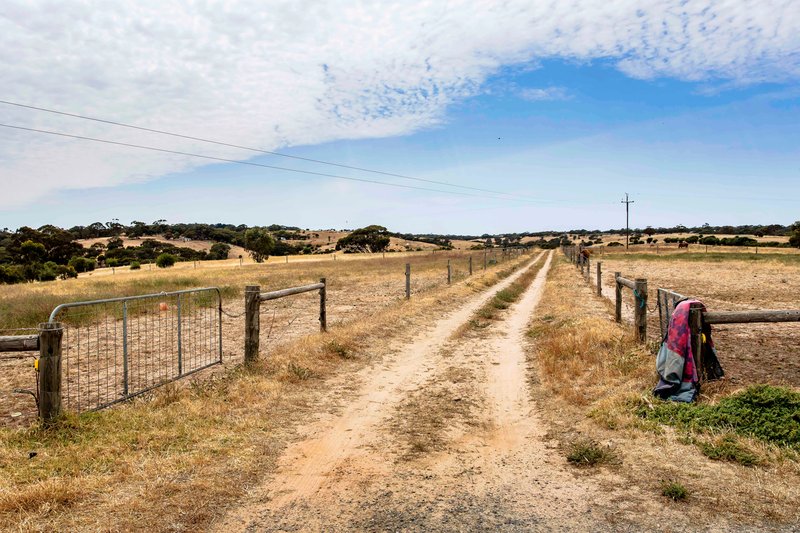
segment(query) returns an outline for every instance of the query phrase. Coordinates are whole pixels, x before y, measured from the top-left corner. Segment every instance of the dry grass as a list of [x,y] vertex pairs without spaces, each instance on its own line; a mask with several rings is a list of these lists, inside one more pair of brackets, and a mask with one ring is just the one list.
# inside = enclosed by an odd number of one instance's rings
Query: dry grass
[[[744,258],[739,253],[722,254],[673,254],[669,255],[615,254],[603,257],[604,280],[606,284],[605,294],[613,295],[613,289],[610,285],[613,272],[619,271],[629,278],[639,277],[648,279],[649,307],[654,308],[657,300],[656,292],[659,287],[671,289],[681,294],[698,298],[712,311],[756,309],[796,309],[798,305],[796,295],[800,290],[800,254],[752,254]],[[794,354],[800,339],[800,324],[794,323],[777,324],[751,324],[714,326],[713,334],[721,363],[726,372],[726,382],[705,388],[704,392],[716,397],[719,387],[737,387],[757,383],[800,387],[800,360]],[[658,311],[648,313],[648,333],[652,340],[659,338]],[[631,292],[625,290],[626,304],[632,300]]]
[[[152,395],[100,412],[66,417],[53,428],[0,429],[0,521],[7,530],[103,530],[192,531],[206,529],[228,504],[236,501],[257,478],[269,472],[285,443],[325,395],[325,380],[339,372],[349,372],[382,355],[388,341],[424,325],[431,314],[439,313],[500,278],[496,269],[448,288],[434,289],[407,302],[401,299],[364,319],[333,326],[328,334],[313,334],[283,344],[256,364],[232,368],[212,379],[189,381],[159,389]],[[402,275],[401,262],[349,262],[349,270],[334,265],[341,280],[373,275],[370,266],[377,267],[381,276],[396,270]],[[263,284],[287,283],[293,278],[315,278],[321,273],[287,269],[279,281],[265,279]],[[38,454],[29,460],[30,451]]]
[[397,298],[402,296],[405,263],[411,263],[412,279],[415,283],[435,278],[439,287],[446,282],[446,266],[448,258],[453,263],[454,281],[466,278],[469,257],[473,255],[477,273],[481,272],[477,267],[483,257],[481,252],[438,252],[432,253],[387,254],[384,260],[380,254],[337,254],[337,260],[332,260],[332,256],[310,256],[300,261],[285,263],[274,258],[263,264],[247,264],[241,267],[236,263],[211,261],[199,263],[204,268],[159,269],[134,271],[122,270],[115,276],[105,275],[101,271],[72,280],[14,285],[0,285],[0,330],[14,328],[32,328],[46,320],[52,310],[60,303],[152,293],[198,287],[220,286],[225,299],[240,298],[247,284],[258,284],[266,291],[290,286],[317,282],[321,277],[327,277],[332,291],[338,286],[389,279],[397,279]]
[[655,402],[650,392],[656,381],[653,353],[633,340],[629,326],[619,326],[612,321],[609,302],[595,296],[592,290],[566,261],[560,258],[553,265],[537,317],[530,326],[530,359],[535,375],[531,384],[533,393],[544,408],[543,415],[550,427],[550,435],[565,446],[582,438],[600,443],[613,442],[625,467],[617,471],[628,483],[657,498],[664,492],[657,479],[679,479],[692,486],[692,497],[685,502],[687,515],[701,521],[711,509],[744,524],[795,523],[800,519],[800,467],[793,452],[747,438],[696,435],[664,426],[636,415],[642,405]]
[[[469,329],[482,329],[488,327],[491,321],[500,319],[503,315],[499,312],[508,309],[522,294],[528,287],[541,269],[546,259],[546,255],[543,254],[537,261],[526,270],[523,274],[507,287],[499,291],[484,305],[476,311],[474,317],[456,332],[456,336],[462,335]],[[507,277],[510,273],[509,269],[503,269],[498,274],[499,277]]]

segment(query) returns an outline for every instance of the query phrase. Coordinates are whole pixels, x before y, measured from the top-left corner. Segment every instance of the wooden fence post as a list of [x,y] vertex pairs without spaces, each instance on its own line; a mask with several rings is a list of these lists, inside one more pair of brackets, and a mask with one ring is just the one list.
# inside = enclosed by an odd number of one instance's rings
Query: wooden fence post
[[472,276],[473,274],[473,259],[471,255],[469,258],[469,275]]
[[411,293],[411,267],[410,263],[406,263],[405,274],[405,285],[406,299],[410,299]]
[[486,251],[484,251],[484,255],[483,268],[485,271],[487,268],[487,258],[488,252]]
[[39,409],[39,418],[47,424],[57,418],[61,412],[61,395],[62,347],[63,328],[61,323],[60,322],[39,324],[39,358],[38,362],[39,382],[38,387]]
[[702,326],[703,320],[702,309],[702,305],[698,303],[692,303],[690,306],[689,318],[690,334],[690,341],[697,373],[699,381],[703,381],[704,375],[702,356]]
[[642,278],[638,278],[634,281],[636,286],[635,293],[635,324],[637,332],[637,337],[640,342],[646,342],[647,338],[647,280]]
[[598,261],[596,264],[596,271],[597,291],[597,295],[602,297],[602,267],[601,269],[602,262]]
[[585,277],[587,282],[591,281],[590,280],[590,258],[586,256],[585,260],[586,266]]
[[260,286],[254,285],[245,286],[245,351],[244,356],[246,364],[256,361],[259,355],[260,305]]
[[319,313],[320,329],[322,333],[327,332],[326,302],[327,294],[327,289],[326,278],[322,277],[319,282],[323,284],[323,287],[319,290],[320,300],[320,315]]
[[452,278],[452,274],[451,263],[450,259],[448,259],[447,266],[447,283],[451,285]]
[[621,273],[616,271],[614,275],[615,279],[615,321],[619,323],[621,320],[622,298],[622,288],[618,278],[621,277]]

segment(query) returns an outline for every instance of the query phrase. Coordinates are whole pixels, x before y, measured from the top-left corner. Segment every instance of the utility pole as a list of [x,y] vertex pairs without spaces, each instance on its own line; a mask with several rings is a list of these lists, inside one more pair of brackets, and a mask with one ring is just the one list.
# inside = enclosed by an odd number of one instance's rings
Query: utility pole
[[628,193],[625,193],[625,200],[620,202],[626,204],[626,251],[629,246],[629,236],[630,232],[629,225],[629,204],[634,203],[634,201],[628,199]]

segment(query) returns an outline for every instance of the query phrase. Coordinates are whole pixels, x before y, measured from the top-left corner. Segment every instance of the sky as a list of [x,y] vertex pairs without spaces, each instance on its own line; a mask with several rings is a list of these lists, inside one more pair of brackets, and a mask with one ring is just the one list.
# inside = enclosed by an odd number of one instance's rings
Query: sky
[[[0,183],[0,227],[87,225],[96,221],[218,222],[253,225],[281,224],[320,229],[380,224],[400,232],[474,234],[625,226],[624,194],[631,195],[631,226],[790,224],[800,217],[800,0],[594,1],[271,1],[233,2],[4,0],[0,5],[0,101]],[[149,132],[22,107],[15,103],[227,143],[235,147]],[[241,146],[377,171],[369,172],[245,150]],[[20,127],[160,149],[135,148],[24,130]]]

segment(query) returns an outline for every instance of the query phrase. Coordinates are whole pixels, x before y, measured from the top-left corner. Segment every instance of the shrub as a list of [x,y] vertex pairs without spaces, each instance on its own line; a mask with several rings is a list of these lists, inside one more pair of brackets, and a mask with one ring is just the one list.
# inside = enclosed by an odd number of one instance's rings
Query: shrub
[[157,267],[162,268],[167,268],[173,266],[178,259],[173,255],[168,253],[162,253],[157,257],[156,262]]
[[130,265],[130,270],[137,270],[141,269],[141,264],[137,261],[133,261]]
[[106,262],[106,266],[109,267],[115,267],[119,266],[119,260],[115,258],[109,258]]
[[41,281],[54,281],[57,277],[57,266],[54,262],[48,261],[44,265],[39,271],[38,278]]
[[58,265],[55,269],[56,274],[59,279],[65,280],[69,278],[76,278],[78,275],[74,268],[70,266],[66,265]]
[[620,242],[616,241],[612,241],[607,244],[608,247],[619,247],[623,245]]
[[5,283],[9,284],[20,283],[26,281],[23,267],[20,265],[0,265],[0,283]]
[[96,263],[95,260],[83,257],[74,256],[69,260],[68,265],[74,269],[77,273],[81,273],[95,270]]

